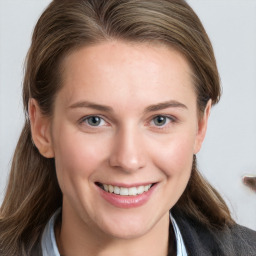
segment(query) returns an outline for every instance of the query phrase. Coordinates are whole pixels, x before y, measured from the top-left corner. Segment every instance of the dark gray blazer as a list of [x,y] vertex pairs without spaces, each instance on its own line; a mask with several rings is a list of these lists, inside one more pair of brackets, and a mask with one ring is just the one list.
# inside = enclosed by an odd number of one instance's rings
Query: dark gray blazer
[[[222,230],[210,230],[203,225],[199,222],[191,218],[186,217],[181,213],[177,211],[172,211],[172,215],[173,215],[178,225],[180,230],[187,250],[188,256],[256,256],[256,232],[242,226],[236,224],[230,228],[228,227]],[[38,256],[42,255],[41,250],[40,243],[37,244],[30,256]],[[173,256],[170,252],[167,256]]]
[[245,227],[238,225],[237,224],[231,227],[227,227],[222,230],[210,230],[202,224],[197,221],[190,218],[186,218],[177,212],[172,212],[173,215],[179,227],[189,256],[256,256],[256,232]]

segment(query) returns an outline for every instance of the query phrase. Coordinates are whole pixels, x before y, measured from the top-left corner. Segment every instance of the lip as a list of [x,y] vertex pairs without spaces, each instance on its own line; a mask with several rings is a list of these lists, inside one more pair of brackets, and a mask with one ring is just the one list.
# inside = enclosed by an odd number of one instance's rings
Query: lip
[[[147,203],[151,197],[155,190],[158,184],[159,183],[154,183],[154,187],[153,185],[148,191],[138,195],[134,196],[127,196],[115,195],[117,194],[107,192],[102,189],[96,185],[97,188],[101,197],[109,203],[114,206],[120,208],[126,208],[124,209],[139,207]],[[142,185],[141,182],[139,185],[135,184],[131,185],[119,184],[120,185],[115,184],[116,186],[127,187],[127,188]],[[144,183],[146,185],[150,183]]]

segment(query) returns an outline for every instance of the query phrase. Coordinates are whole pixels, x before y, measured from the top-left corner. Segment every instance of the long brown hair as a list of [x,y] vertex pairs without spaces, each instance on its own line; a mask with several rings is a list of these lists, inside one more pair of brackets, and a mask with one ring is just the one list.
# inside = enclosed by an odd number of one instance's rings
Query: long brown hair
[[[30,98],[36,99],[43,113],[49,117],[52,113],[55,97],[61,86],[61,61],[66,55],[80,47],[112,39],[130,42],[164,44],[181,52],[187,59],[193,71],[194,77],[194,85],[197,95],[198,112],[203,112],[210,98],[214,104],[218,102],[221,93],[219,76],[211,43],[198,17],[186,2],[182,0],[55,0],[48,7],[41,16],[35,27],[30,48],[27,56],[25,76],[23,86],[23,100],[26,117],[24,127],[16,148],[12,163],[9,182],[0,213],[0,227],[1,255],[30,255],[34,245],[39,242],[43,229],[51,215],[62,205],[62,194],[58,184],[56,176],[54,159],[47,159],[42,156],[32,142],[29,117],[28,116],[28,102]],[[190,180],[185,191],[175,207],[209,227],[221,228],[233,222],[228,209],[222,198],[200,174],[196,167],[196,159],[194,159]]]

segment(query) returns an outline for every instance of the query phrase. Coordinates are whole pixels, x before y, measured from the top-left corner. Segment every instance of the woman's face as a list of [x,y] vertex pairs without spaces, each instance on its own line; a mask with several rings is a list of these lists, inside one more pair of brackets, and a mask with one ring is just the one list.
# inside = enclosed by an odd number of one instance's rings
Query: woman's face
[[51,146],[55,156],[57,176],[63,195],[63,214],[75,227],[96,230],[115,237],[124,238],[138,237],[152,230],[168,219],[168,213],[180,197],[184,190],[190,177],[193,155],[199,151],[205,132],[210,107],[209,105],[202,120],[198,120],[196,97],[193,86],[191,70],[185,58],[176,51],[163,46],[156,46],[145,44],[130,44],[117,41],[112,41],[80,49],[67,56],[63,63],[63,87],[56,97],[53,119],[51,125]]

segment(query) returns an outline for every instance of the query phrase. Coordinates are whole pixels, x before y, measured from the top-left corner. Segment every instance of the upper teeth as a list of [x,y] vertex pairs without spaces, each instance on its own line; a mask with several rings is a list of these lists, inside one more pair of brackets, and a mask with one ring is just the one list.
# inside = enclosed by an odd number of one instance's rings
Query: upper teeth
[[114,194],[126,196],[131,196],[144,193],[145,192],[149,190],[152,185],[153,184],[145,185],[147,186],[130,187],[131,188],[123,187],[113,186],[111,185],[103,184],[103,187],[106,192],[114,193]]

